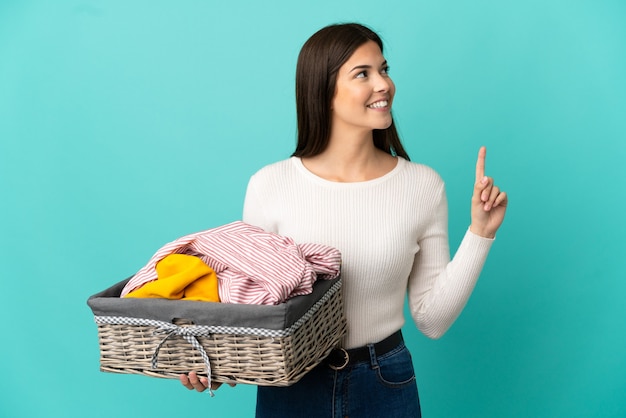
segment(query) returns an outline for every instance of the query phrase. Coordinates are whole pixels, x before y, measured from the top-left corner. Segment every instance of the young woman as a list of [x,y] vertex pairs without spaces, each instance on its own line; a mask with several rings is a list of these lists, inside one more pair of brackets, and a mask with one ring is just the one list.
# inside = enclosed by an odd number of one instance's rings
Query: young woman
[[[389,75],[381,38],[359,23],[325,26],[304,44],[299,56],[296,74],[296,93],[298,124],[298,143],[292,158],[262,168],[250,179],[244,206],[243,221],[292,238],[297,242],[316,242],[338,248],[342,254],[342,279],[348,331],[341,348],[296,384],[286,388],[258,387],[257,417],[421,417],[416,380],[410,355],[399,331],[404,324],[403,307],[407,292],[412,317],[419,329],[430,338],[440,338],[457,318],[470,296],[506,210],[507,197],[485,173],[485,147],[479,149],[471,208],[471,223],[454,257],[450,259],[447,225],[447,205],[444,183],[437,173],[427,166],[410,162],[397,134],[391,112],[395,87]],[[188,389],[205,390],[207,381],[191,374],[181,376],[181,381]]]

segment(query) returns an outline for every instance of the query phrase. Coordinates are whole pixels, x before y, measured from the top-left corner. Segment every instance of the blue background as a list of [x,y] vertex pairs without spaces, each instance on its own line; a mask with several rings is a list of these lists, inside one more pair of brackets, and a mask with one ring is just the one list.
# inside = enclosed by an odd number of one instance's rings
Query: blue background
[[248,176],[265,164],[288,157],[295,145],[294,71],[297,54],[303,42],[320,27],[341,21],[361,21],[382,34],[397,90],[394,114],[411,159],[433,166],[446,180],[450,204],[450,240],[454,251],[467,227],[476,153],[480,144],[488,147],[487,170],[510,195],[510,210],[476,289],[462,316],[439,342],[420,336],[409,319],[404,331],[414,356],[425,417],[626,417],[626,270],[625,266],[626,94],[626,5],[622,0],[544,0],[290,1],[28,1],[0,1],[0,208],[2,323],[0,417],[153,417],[189,414],[211,416],[253,416],[254,387],[221,388],[214,398],[184,390],[175,380],[99,373],[96,327],[85,299],[139,269],[159,246],[182,235],[239,219]]

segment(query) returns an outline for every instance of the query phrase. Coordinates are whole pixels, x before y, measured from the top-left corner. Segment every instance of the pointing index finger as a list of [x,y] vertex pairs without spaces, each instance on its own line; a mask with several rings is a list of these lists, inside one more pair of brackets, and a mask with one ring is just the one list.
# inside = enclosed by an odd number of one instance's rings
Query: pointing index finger
[[486,152],[486,148],[487,147],[483,146],[479,149],[478,156],[478,157],[476,165],[476,182],[481,182],[485,175],[485,166]]

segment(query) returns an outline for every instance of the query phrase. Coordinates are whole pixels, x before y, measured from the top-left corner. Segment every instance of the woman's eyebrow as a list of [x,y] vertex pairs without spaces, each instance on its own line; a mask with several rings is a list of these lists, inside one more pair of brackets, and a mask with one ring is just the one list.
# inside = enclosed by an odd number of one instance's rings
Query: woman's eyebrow
[[[365,64],[363,65],[358,65],[354,67],[350,70],[350,73],[356,70],[365,69],[370,69],[373,67],[370,65]],[[383,68],[387,66],[387,61],[385,60],[380,66],[380,68]]]

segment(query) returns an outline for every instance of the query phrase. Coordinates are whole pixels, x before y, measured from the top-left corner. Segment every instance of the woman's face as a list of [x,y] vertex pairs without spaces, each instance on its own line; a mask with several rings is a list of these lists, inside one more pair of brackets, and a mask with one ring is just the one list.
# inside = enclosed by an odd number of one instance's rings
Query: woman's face
[[379,47],[375,42],[369,41],[354,51],[353,55],[345,62],[339,70],[337,75],[335,95],[332,102],[332,129],[335,134],[344,130],[361,130],[365,132],[375,129],[386,129],[392,124],[391,107],[395,91],[395,87],[387,71],[388,67]]

